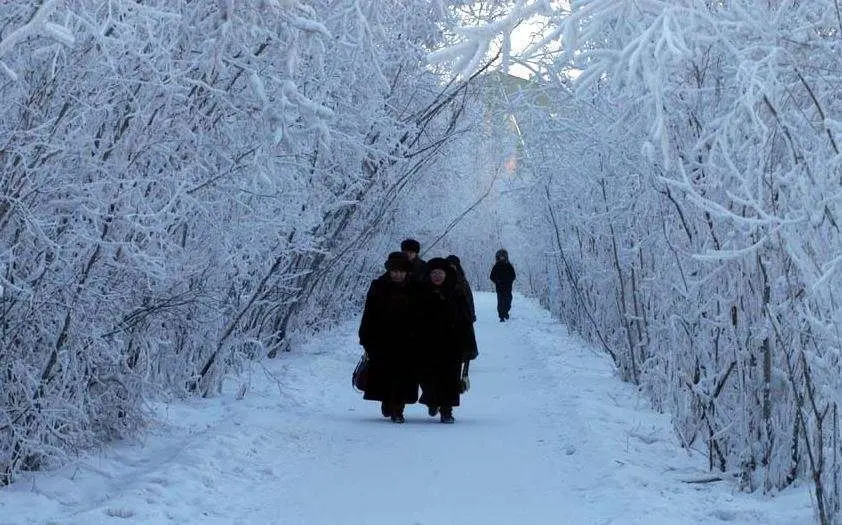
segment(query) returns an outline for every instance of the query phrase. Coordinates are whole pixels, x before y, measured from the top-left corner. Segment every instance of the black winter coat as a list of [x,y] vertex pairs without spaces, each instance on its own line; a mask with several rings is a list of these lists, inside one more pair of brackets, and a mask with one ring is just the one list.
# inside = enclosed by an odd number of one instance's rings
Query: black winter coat
[[428,280],[428,270],[427,266],[426,261],[417,256],[410,262],[411,267],[410,274],[411,279],[417,283],[422,283]]
[[498,291],[511,290],[511,289],[516,278],[516,274],[513,266],[506,260],[499,260],[493,265],[490,275],[490,279],[495,285]]
[[365,348],[370,360],[368,383],[364,395],[364,399],[408,403],[415,403],[418,399],[417,346],[415,342],[418,329],[419,311],[419,285],[409,280],[403,283],[396,283],[391,280],[387,272],[371,283],[367,296],[359,330],[360,344]]
[[472,321],[467,303],[455,288],[455,272],[448,271],[445,285],[438,288],[428,282],[422,293],[421,308],[421,330],[419,334],[422,395],[420,401],[430,406],[460,406],[460,379],[462,362],[467,361],[475,357],[466,342],[472,333]]
[[461,294],[462,294],[467,303],[471,317],[473,323],[476,321],[475,306],[471,287],[464,272],[461,268],[457,268],[457,277],[456,290]]
[[467,306],[471,321],[471,325],[465,335],[464,345],[467,346],[463,352],[464,360],[472,360],[478,357],[478,347],[473,324],[476,320],[475,306],[471,288],[464,273],[461,268],[457,268],[457,280],[455,288],[456,292],[463,298]]

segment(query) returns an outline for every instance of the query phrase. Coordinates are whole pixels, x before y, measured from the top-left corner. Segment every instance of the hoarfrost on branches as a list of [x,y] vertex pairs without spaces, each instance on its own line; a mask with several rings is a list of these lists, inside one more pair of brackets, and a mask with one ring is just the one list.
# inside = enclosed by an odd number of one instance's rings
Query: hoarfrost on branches
[[5,419],[0,422],[0,483],[9,483],[20,470],[44,468],[102,440],[136,432],[143,420],[143,397],[160,393],[214,395],[227,375],[239,372],[253,360],[288,350],[299,337],[344,315],[368,280],[369,243],[382,242],[376,225],[394,215],[405,187],[425,174],[460,123],[466,83],[446,84],[420,61],[440,20],[425,4],[411,9],[399,1],[271,2],[260,0],[215,3],[117,2],[102,10],[100,1],[80,0],[68,11],[55,1],[3,10],[10,30],[0,41],[4,72],[18,80],[0,85],[5,102],[0,127],[0,277],[2,404]]
[[[546,272],[536,293],[574,329],[588,336],[611,356],[622,376],[647,391],[655,405],[673,414],[677,435],[688,448],[702,448],[712,469],[735,473],[741,489],[776,491],[804,478],[814,482],[818,522],[828,524],[839,520],[840,489],[836,475],[840,453],[838,410],[840,386],[840,268],[839,143],[840,23],[836,1],[773,3],[737,2],[579,0],[571,3],[568,14],[555,4],[548,39],[559,38],[560,52],[547,54],[526,90],[533,93],[512,109],[522,143],[519,173],[533,183],[521,188],[517,214],[543,218],[545,236],[519,245],[532,261],[545,261]],[[465,67],[488,39],[484,30],[496,27],[493,21],[437,54]],[[511,1],[509,15],[526,5]]]

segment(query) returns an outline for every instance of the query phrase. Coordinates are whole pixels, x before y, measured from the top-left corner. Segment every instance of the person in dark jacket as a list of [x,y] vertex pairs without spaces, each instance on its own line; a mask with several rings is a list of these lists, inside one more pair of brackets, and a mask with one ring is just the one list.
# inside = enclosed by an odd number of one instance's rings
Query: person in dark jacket
[[370,360],[369,376],[364,393],[364,400],[381,400],[381,413],[396,423],[404,423],[404,405],[415,403],[418,399],[417,355],[416,348],[412,343],[419,327],[419,285],[407,278],[412,265],[401,252],[391,252],[385,264],[386,272],[372,282],[369,288],[359,330],[359,340]]
[[419,283],[426,281],[427,275],[427,264],[424,260],[420,258],[420,242],[411,238],[407,238],[400,243],[401,251],[407,258],[410,262],[411,266],[410,275],[411,279]]
[[451,266],[456,272],[456,281],[457,279],[456,288],[465,298],[468,304],[472,319],[472,323],[476,321],[474,300],[471,288],[461,264],[459,257],[455,255],[449,255],[445,258]]
[[497,309],[500,322],[503,322],[509,319],[509,314],[512,302],[512,291],[513,283],[516,278],[516,273],[513,265],[509,262],[508,253],[505,249],[499,249],[495,255],[495,262],[490,274],[490,279],[494,283],[497,296]]
[[422,393],[420,402],[428,406],[428,413],[433,416],[440,412],[441,423],[454,423],[453,407],[460,405],[461,372],[463,364],[471,360],[471,353],[464,343],[471,325],[471,316],[467,304],[456,289],[456,272],[444,258],[434,258],[427,262],[429,274],[421,298],[421,327],[419,331],[421,383]]
[[478,355],[478,348],[473,324],[476,320],[474,300],[471,288],[461,264],[460,259],[455,255],[449,255],[446,259],[456,273],[456,282],[455,289],[466,303],[471,319],[471,324],[466,334],[466,338],[464,342],[466,350],[470,360],[475,359]]

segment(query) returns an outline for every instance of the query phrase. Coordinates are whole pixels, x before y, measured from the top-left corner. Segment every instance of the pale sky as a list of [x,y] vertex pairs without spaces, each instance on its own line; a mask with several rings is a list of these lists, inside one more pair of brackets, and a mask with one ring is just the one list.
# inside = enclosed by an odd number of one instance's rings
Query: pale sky
[[[529,47],[533,38],[532,33],[537,31],[542,21],[540,17],[536,17],[531,21],[526,21],[520,24],[512,33],[512,54],[517,54]],[[519,64],[512,64],[509,68],[508,72],[513,75],[524,78],[528,78],[533,74],[529,69]]]

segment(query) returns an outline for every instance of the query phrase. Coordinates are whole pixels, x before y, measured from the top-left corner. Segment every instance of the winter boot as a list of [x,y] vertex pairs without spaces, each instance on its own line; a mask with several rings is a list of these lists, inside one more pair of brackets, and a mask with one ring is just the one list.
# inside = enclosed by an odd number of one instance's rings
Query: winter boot
[[383,416],[384,417],[388,418],[392,416],[392,410],[390,406],[386,401],[382,401],[381,404],[381,412]]
[[428,407],[428,413],[430,417],[435,417],[438,413],[439,409],[437,406],[431,405],[429,406]]
[[403,415],[405,405],[401,403],[402,404],[395,404],[392,409],[391,414],[391,420],[393,423],[397,423],[401,424],[405,422],[404,413]]
[[440,421],[445,424],[453,424],[455,421],[452,414],[452,407],[441,406],[441,410]]

